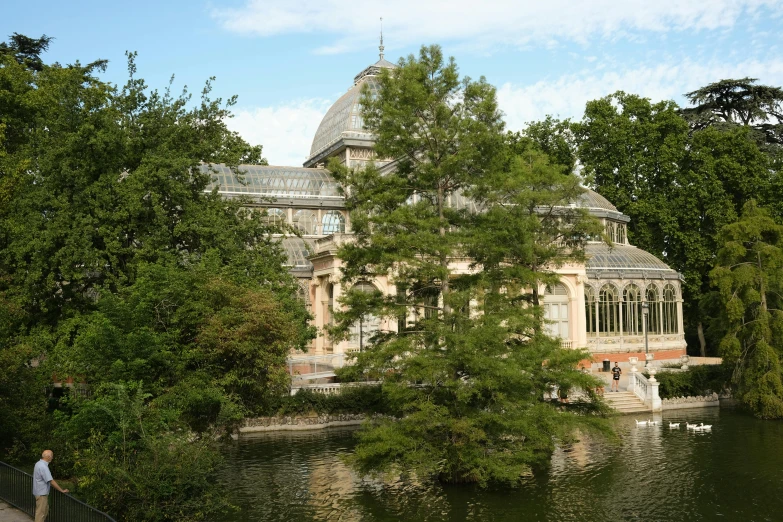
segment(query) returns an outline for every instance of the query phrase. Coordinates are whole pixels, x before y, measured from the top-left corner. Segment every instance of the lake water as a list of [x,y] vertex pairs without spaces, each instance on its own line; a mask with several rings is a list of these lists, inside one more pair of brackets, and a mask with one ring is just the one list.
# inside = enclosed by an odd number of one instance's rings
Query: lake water
[[[632,416],[616,419],[620,442],[584,441],[566,450],[556,451],[550,470],[524,481],[520,488],[483,490],[473,486],[422,485],[403,481],[388,483],[360,479],[340,461],[354,447],[353,430],[342,429],[244,436],[227,448],[228,471],[223,478],[242,510],[226,520],[235,521],[464,521],[607,521],[628,520],[661,521],[783,521],[783,422],[760,421],[731,410],[714,408],[664,413],[662,426],[637,427]],[[695,433],[685,429],[684,421],[713,424],[712,432]],[[668,429],[668,422],[682,422],[681,429]]]

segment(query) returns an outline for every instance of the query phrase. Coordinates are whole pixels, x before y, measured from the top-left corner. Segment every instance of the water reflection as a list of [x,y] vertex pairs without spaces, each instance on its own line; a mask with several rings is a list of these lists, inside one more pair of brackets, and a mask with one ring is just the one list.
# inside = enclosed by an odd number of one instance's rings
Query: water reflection
[[[244,437],[226,450],[230,467],[223,479],[243,509],[230,520],[364,520],[369,521],[502,520],[585,521],[645,520],[697,521],[702,520],[780,520],[783,494],[783,455],[779,450],[783,442],[783,423],[758,421],[745,415],[717,409],[681,410],[653,418],[662,422],[655,426],[637,426],[632,417],[616,418],[619,442],[585,438],[570,447],[558,449],[548,470],[525,480],[520,488],[512,490],[482,490],[469,486],[423,485],[404,480],[384,483],[360,478],[344,465],[342,459],[354,445],[351,429],[311,432],[287,432]],[[686,431],[684,422],[714,424],[711,432]],[[669,429],[668,422],[680,422],[680,429]]]

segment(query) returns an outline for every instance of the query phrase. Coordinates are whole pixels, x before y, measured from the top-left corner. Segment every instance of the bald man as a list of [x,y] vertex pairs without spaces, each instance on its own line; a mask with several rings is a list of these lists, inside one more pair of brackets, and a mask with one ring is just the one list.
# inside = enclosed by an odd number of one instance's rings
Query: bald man
[[53,459],[53,452],[50,450],[43,451],[41,460],[36,463],[33,475],[33,494],[36,500],[35,518],[35,522],[45,522],[49,510],[48,497],[50,490],[50,485],[55,487],[59,492],[68,493],[69,489],[62,489],[53,478],[49,469],[49,464]]

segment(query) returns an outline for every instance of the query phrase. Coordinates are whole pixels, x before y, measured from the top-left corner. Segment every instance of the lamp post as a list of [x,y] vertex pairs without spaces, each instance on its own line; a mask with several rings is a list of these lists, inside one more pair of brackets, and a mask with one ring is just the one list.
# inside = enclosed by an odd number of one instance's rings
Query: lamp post
[[645,367],[648,367],[650,359],[649,358],[648,335],[647,328],[647,321],[649,310],[649,305],[645,300],[642,304],[643,328],[644,335],[645,353]]

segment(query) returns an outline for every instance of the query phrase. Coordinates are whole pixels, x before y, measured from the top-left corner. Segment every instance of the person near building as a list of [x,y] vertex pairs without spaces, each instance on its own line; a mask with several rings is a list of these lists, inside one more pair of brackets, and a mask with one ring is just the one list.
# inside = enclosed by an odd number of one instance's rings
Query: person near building
[[612,369],[612,382],[611,391],[619,392],[619,382],[622,371],[617,362],[615,362],[615,366]]
[[48,497],[51,486],[63,493],[68,493],[70,490],[61,488],[53,478],[49,469],[49,464],[53,459],[53,452],[50,450],[43,450],[42,457],[35,465],[33,476],[33,494],[36,500],[35,517],[35,522],[45,522],[48,515],[49,508]]

